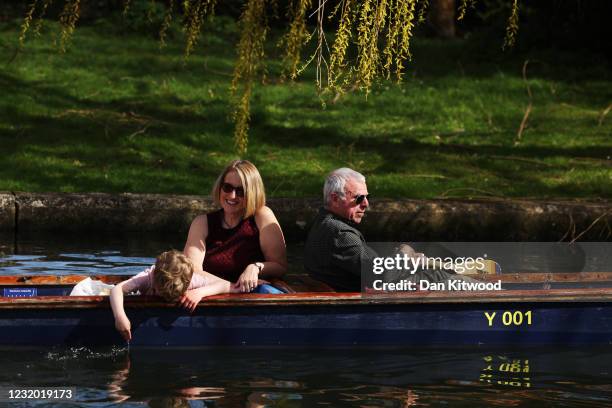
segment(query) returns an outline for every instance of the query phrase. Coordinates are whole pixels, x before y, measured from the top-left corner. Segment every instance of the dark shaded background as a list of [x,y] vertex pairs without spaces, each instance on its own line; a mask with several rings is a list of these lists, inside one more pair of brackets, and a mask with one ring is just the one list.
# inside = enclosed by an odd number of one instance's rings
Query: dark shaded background
[[[551,48],[581,50],[604,54],[608,62],[612,56],[611,48],[612,26],[608,21],[612,15],[612,2],[604,0],[519,0],[520,11],[519,32],[516,45],[517,51],[532,48]],[[472,35],[479,35],[494,47],[499,48],[505,33],[512,2],[511,0],[477,0],[474,8],[470,9],[463,20],[456,23],[456,35],[460,37]],[[129,15],[120,18],[127,26],[137,30],[158,30],[167,1],[156,1],[156,6],[152,13],[147,11],[150,7],[150,0],[131,0]],[[122,11],[124,0],[82,0],[82,18],[79,24],[84,24],[100,18],[119,18]],[[0,5],[0,21],[24,16],[29,3],[22,0],[4,0]],[[286,13],[292,0],[279,0],[276,7],[269,10],[271,26],[282,28],[287,25]],[[217,2],[215,14],[238,17],[245,2],[244,0],[225,0]],[[64,2],[59,1],[52,4],[47,13],[49,18],[57,19]],[[418,30],[417,35],[434,35],[435,31],[426,25]],[[454,3],[457,7],[461,0],[432,0],[432,4],[437,1]],[[336,1],[331,1],[326,7],[331,11],[335,5]],[[337,22],[332,20],[327,23],[331,28],[337,26]]]

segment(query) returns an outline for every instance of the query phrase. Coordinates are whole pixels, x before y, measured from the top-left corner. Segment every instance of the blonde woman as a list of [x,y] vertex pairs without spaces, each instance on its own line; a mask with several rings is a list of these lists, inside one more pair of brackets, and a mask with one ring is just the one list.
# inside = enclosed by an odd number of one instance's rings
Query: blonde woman
[[[250,292],[256,289],[260,293],[282,293],[269,285],[263,285],[258,288],[258,279],[281,278],[287,270],[286,249],[284,238],[281,228],[272,210],[267,207],[263,182],[257,168],[248,160],[237,160],[231,162],[221,173],[212,189],[212,196],[216,204],[220,206],[219,210],[196,217],[191,225],[183,253],[193,261],[197,271],[205,271],[234,283],[234,287],[242,292]],[[193,303],[197,304],[201,298],[193,291],[188,291],[181,301],[189,308]]]

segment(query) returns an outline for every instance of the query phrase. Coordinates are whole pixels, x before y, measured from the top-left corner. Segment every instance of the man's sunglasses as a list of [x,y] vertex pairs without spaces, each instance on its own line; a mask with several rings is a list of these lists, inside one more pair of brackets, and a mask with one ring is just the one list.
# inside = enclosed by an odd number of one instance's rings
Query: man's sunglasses
[[221,189],[226,193],[229,194],[235,191],[236,196],[239,197],[244,197],[244,190],[242,186],[236,187],[229,183],[225,182],[221,185]]
[[369,203],[370,197],[369,193],[368,195],[360,195],[354,196],[354,198],[356,205],[361,205],[363,201],[367,199]]
[[364,202],[362,201],[368,199],[368,203],[370,200],[370,196],[369,194],[365,194],[355,195],[352,193],[350,194],[353,194],[353,199],[355,200],[355,204],[360,205]]

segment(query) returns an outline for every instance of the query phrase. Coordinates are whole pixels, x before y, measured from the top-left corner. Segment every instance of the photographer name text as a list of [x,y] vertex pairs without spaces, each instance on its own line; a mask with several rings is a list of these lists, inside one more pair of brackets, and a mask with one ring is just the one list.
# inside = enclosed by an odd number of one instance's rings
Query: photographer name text
[[432,282],[425,280],[413,281],[405,279],[398,282],[385,282],[382,280],[375,280],[373,283],[373,289],[377,291],[481,291],[502,290],[501,284],[501,280],[494,282],[468,282],[461,280],[449,280],[441,282]]

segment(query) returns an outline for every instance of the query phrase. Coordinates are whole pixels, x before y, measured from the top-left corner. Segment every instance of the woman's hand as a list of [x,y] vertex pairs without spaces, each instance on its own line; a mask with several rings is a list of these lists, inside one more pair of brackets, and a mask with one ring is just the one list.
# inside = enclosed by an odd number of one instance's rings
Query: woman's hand
[[128,342],[131,340],[131,324],[127,316],[121,316],[123,317],[118,317],[115,321],[115,326],[116,328],[124,339]]
[[241,292],[250,292],[257,287],[258,283],[258,278],[260,269],[254,264],[249,264],[233,286],[233,287]]
[[189,290],[179,299],[179,303],[181,307],[185,308],[187,310],[191,313],[193,312],[202,298],[202,294],[196,289],[192,289],[194,290]]

